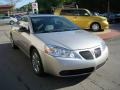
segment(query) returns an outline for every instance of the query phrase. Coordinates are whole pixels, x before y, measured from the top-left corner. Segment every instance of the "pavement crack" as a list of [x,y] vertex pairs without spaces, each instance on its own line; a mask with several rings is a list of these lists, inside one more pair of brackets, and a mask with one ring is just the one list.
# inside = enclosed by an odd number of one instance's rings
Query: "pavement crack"
[[98,77],[102,77],[102,75],[97,73],[95,73]]
[[30,90],[30,87],[24,82],[20,76],[17,76],[17,80],[22,83],[27,90]]
[[86,90],[84,86],[81,84],[79,85],[85,90]]
[[89,78],[90,82],[99,87],[100,88],[102,89],[100,90],[105,90],[103,87],[96,83],[97,82]]
[[119,86],[120,86],[120,84],[114,81],[111,82],[115,84]]

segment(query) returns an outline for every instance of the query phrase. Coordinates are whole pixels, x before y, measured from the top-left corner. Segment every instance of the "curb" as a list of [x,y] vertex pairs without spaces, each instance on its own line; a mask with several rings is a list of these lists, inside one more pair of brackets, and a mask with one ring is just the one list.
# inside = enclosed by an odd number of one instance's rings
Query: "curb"
[[115,30],[111,30],[108,32],[100,34],[102,33],[100,33],[96,34],[104,40],[107,40],[118,37],[120,36],[120,31]]

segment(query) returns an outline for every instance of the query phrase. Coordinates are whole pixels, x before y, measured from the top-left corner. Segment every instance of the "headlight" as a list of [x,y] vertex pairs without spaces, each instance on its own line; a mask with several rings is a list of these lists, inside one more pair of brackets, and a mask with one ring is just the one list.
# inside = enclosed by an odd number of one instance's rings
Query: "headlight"
[[59,57],[68,58],[77,58],[77,55],[71,50],[61,47],[53,45],[49,45],[45,46],[45,51],[46,53],[55,57]]
[[105,41],[101,42],[102,51],[104,51],[107,46],[105,42],[103,42]]

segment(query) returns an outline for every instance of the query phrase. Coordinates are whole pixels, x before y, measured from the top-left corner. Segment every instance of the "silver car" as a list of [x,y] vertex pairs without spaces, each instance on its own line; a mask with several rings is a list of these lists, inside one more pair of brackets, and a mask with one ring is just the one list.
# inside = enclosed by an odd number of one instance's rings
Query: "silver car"
[[19,21],[19,25],[13,27],[10,33],[10,38],[12,47],[15,48],[19,47],[30,59],[32,63],[34,73],[38,75],[44,75],[44,73],[47,73],[62,77],[75,76],[87,74],[90,74],[100,67],[104,65],[108,58],[108,48],[103,40],[96,36],[86,31],[82,30],[77,26],[73,24],[73,23],[61,16],[49,15],[29,15],[31,16],[26,16],[22,17],[21,21]]

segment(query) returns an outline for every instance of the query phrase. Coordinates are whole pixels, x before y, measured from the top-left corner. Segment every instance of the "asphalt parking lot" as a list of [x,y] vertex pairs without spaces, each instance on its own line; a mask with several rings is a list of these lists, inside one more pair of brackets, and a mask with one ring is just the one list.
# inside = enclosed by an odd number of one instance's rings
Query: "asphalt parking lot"
[[[106,40],[106,42],[109,48],[110,52],[109,60],[108,60],[106,64],[91,75],[88,77],[83,76],[68,78],[60,78],[49,75],[47,75],[44,77],[39,77],[35,75],[34,74],[32,71],[32,67],[30,62],[28,58],[18,49],[19,50],[13,50],[10,45],[9,36],[9,34],[10,26],[4,25],[2,26],[0,26],[0,90],[120,90],[120,48],[120,36],[115,37],[111,39]],[[120,29],[120,25],[111,25],[111,30],[115,30],[119,31]]]

